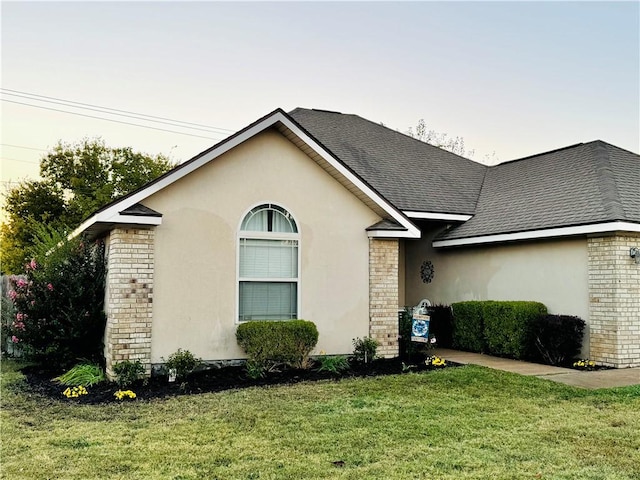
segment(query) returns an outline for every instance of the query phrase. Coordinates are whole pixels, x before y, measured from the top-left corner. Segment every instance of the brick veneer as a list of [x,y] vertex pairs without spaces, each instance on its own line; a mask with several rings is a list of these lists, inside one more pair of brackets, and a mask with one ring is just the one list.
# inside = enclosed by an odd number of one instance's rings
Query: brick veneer
[[369,238],[369,299],[370,305],[369,309],[370,321],[369,326],[370,336],[380,342],[378,354],[386,358],[398,356],[398,265],[399,243],[397,239],[385,239]]
[[122,360],[140,360],[149,375],[151,364],[152,301],[153,289],[154,255],[154,230],[137,228],[115,228],[110,233],[107,252],[108,264],[105,309],[107,316],[107,324],[105,332],[105,354],[107,375],[113,377],[112,366]]
[[640,246],[640,235],[631,233],[619,233],[612,236],[589,238],[588,243],[590,342],[590,357],[599,363],[610,366],[622,367],[640,366],[640,264],[636,264],[629,254],[630,248],[634,246]]

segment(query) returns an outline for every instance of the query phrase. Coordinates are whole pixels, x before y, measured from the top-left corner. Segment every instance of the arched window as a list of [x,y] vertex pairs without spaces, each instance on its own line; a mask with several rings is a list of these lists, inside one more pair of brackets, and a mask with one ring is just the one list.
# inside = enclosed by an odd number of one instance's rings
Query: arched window
[[299,249],[299,235],[297,225],[291,214],[280,206],[271,204],[263,204],[252,209],[242,221],[239,234],[239,300],[238,321],[261,320],[281,320],[297,318],[298,313]]

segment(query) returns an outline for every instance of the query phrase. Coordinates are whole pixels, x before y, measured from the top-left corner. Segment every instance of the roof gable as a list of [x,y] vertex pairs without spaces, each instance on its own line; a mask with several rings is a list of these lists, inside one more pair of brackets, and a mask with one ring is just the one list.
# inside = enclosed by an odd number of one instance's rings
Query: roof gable
[[[640,156],[623,150],[601,141],[595,141],[565,148],[490,167],[487,173],[475,214],[468,222],[442,233],[435,242],[435,246],[456,245],[455,240],[466,240],[457,244],[483,243],[491,237],[527,232],[620,222],[640,222],[640,196],[637,177],[640,173]],[[575,233],[585,233],[586,229],[578,229]]]
[[[373,210],[383,217],[398,223],[404,229],[397,232],[397,237],[420,238],[420,231],[404,214],[315,139],[282,110],[277,109],[238,132],[137,190],[101,208],[75,230],[71,235],[77,235],[84,232],[96,232],[120,223],[132,223],[131,208],[140,203],[150,196],[189,174],[250,138],[269,128],[276,128],[337,180]],[[161,217],[138,216],[139,219],[152,219],[153,225],[160,225]],[[375,229],[369,235],[376,236]]]

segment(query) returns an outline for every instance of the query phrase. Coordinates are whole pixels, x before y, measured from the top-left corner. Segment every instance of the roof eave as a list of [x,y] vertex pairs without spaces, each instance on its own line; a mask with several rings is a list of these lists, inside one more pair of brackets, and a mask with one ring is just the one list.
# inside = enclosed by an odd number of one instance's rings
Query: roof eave
[[439,248],[465,246],[482,245],[531,240],[542,239],[546,239],[604,233],[612,233],[618,231],[636,232],[640,233],[640,223],[636,223],[623,221],[615,221],[593,224],[553,228],[520,232],[516,232],[497,234],[455,239],[433,240],[433,248]]

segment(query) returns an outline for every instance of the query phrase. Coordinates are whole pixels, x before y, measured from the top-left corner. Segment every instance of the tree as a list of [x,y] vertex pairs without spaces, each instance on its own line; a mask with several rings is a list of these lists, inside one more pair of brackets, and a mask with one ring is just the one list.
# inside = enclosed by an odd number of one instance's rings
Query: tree
[[466,150],[465,145],[464,138],[458,136],[454,137],[450,137],[445,133],[440,133],[432,129],[427,129],[427,127],[424,119],[420,119],[417,124],[414,132],[410,126],[406,134],[418,140],[443,149],[467,158],[471,158],[475,152],[474,150]]
[[161,175],[175,166],[165,155],[152,156],[134,151],[130,148],[108,148],[102,139],[85,139],[74,144],[60,142],[40,160],[41,180],[23,182],[8,192],[5,202],[7,220],[0,229],[0,259],[3,272],[19,272],[32,255],[36,232],[39,224],[58,230],[70,231],[98,208],[138,188]]

